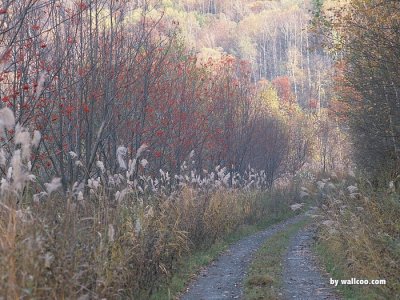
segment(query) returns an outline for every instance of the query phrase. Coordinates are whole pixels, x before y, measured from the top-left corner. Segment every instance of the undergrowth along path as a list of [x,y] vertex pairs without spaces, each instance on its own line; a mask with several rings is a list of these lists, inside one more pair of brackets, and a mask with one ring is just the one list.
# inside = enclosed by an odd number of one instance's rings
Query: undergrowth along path
[[336,300],[341,299],[335,292],[333,286],[330,285],[328,276],[319,266],[317,259],[312,250],[313,240],[316,234],[315,231],[315,225],[311,224],[299,231],[291,240],[289,248],[284,259],[283,278],[283,298],[288,300],[292,299],[303,300]]
[[222,254],[208,267],[202,270],[198,276],[189,286],[186,292],[181,298],[183,300],[202,300],[241,299],[243,296],[243,282],[249,265],[255,252],[259,249],[266,239],[283,230],[289,225],[302,221],[306,216],[302,214],[294,217],[270,227],[253,235],[243,239],[230,246],[227,251]]

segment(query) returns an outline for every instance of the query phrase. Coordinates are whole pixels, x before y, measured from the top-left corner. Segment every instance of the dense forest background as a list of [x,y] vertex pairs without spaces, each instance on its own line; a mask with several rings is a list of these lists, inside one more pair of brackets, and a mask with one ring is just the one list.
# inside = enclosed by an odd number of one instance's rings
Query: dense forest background
[[202,59],[217,58],[226,53],[250,63],[252,68],[252,80],[256,82],[263,80],[274,81],[278,85],[290,84],[292,91],[292,100],[307,108],[326,107],[331,96],[330,91],[332,76],[332,60],[323,50],[320,46],[317,35],[310,30],[310,22],[313,17],[312,11],[318,2],[312,1],[165,1],[166,8],[165,13],[169,18],[177,20],[181,26],[181,32],[189,48],[194,48]]

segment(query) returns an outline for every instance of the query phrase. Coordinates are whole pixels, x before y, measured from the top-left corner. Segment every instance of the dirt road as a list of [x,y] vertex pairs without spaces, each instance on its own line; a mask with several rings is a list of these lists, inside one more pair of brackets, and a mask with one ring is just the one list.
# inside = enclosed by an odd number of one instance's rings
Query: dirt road
[[197,278],[188,288],[187,292],[183,295],[182,300],[200,300],[241,299],[243,296],[243,283],[248,267],[253,255],[268,238],[280,231],[285,229],[289,224],[293,224],[305,218],[305,215],[300,215],[270,227],[265,230],[243,239],[234,244],[207,268],[202,271]]

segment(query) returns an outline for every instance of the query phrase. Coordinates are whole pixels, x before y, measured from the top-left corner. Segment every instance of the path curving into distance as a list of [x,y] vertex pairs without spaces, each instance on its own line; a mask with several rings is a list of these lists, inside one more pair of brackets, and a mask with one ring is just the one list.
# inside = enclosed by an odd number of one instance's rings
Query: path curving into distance
[[181,298],[181,300],[212,300],[235,299],[242,299],[243,295],[243,284],[245,276],[253,255],[262,245],[268,238],[285,229],[288,225],[296,223],[304,219],[306,215],[299,215],[277,224],[271,226],[264,230],[243,239],[231,245],[227,251],[222,254],[209,266],[200,272],[197,278],[189,286],[186,292]]

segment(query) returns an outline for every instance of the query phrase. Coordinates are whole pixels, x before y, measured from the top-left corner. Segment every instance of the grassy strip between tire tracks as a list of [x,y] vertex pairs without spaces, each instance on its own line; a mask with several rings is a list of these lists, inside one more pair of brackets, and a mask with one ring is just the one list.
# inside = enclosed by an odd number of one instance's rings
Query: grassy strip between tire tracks
[[309,218],[288,226],[285,230],[274,235],[266,241],[262,247],[256,253],[250,266],[248,274],[245,280],[245,299],[251,300],[258,299],[267,299],[272,300],[281,298],[282,276],[283,267],[282,262],[283,258],[292,237],[309,222]]
[[153,300],[178,299],[180,293],[182,293],[190,280],[194,278],[202,268],[207,266],[223,252],[233,243],[245,237],[267,228],[272,225],[290,218],[296,215],[292,212],[286,212],[285,214],[277,215],[271,218],[265,220],[259,224],[255,225],[244,225],[238,228],[238,230],[214,244],[208,249],[196,251],[189,256],[183,258],[177,270],[172,276],[170,281],[167,285],[161,286],[157,292],[150,297]]

